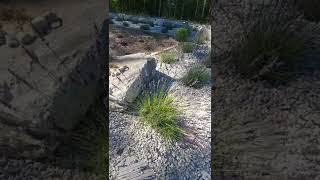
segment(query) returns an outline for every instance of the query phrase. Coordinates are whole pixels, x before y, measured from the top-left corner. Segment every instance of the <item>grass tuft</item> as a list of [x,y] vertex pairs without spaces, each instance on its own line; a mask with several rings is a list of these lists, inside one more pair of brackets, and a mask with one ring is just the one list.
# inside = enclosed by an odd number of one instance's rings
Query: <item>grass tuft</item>
[[204,33],[203,32],[199,32],[199,34],[198,32],[194,38],[194,42],[197,44],[203,44],[207,39]]
[[308,56],[320,53],[319,52],[320,26],[306,23],[296,12],[285,11],[281,8],[269,10],[273,12],[271,14],[268,9],[264,10],[262,15],[258,16],[256,20],[247,25],[244,31],[244,35],[241,39],[238,45],[234,47],[231,61],[235,66],[238,72],[245,77],[250,79],[263,80],[273,83],[283,83],[295,76],[298,64]]
[[190,42],[182,42],[181,45],[182,51],[185,53],[191,53],[193,51],[194,43]]
[[189,29],[183,28],[177,28],[176,31],[176,39],[181,42],[185,42],[187,40],[188,30]]
[[163,52],[161,53],[160,54],[160,58],[161,62],[169,64],[175,62],[176,60],[176,53],[172,52]]
[[182,79],[182,81],[184,84],[184,85],[192,87],[197,88],[201,87],[204,83],[210,80],[210,74],[208,70],[204,66],[200,65],[195,65],[188,69],[187,71],[184,75]]
[[167,94],[163,91],[159,90],[159,91],[151,93],[147,93],[142,97],[138,106],[138,113],[141,120],[149,125],[162,135],[167,138],[179,139],[180,135],[180,131],[181,131],[176,122],[177,116],[177,109],[172,104],[173,99],[167,96]]

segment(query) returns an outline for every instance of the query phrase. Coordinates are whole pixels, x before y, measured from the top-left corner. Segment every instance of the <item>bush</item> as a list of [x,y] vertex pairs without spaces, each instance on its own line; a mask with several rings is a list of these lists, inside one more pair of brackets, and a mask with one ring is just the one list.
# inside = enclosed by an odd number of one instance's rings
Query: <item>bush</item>
[[177,110],[172,104],[172,99],[166,95],[163,91],[159,91],[154,93],[149,93],[145,95],[141,98],[140,102],[138,105],[138,110],[139,118],[144,122],[148,124],[158,132],[162,135],[169,138],[177,138],[179,137],[180,129],[177,124],[176,122],[177,116]]
[[150,26],[146,24],[142,25],[140,27],[141,30],[149,30],[150,28]]
[[197,33],[194,39],[194,42],[197,44],[203,44],[207,39],[204,33],[202,32],[198,32],[200,33]]
[[123,22],[123,26],[128,27],[129,27],[129,23],[127,22]]
[[169,64],[175,61],[176,61],[176,54],[173,52],[163,52],[160,54],[160,58],[161,62]]
[[188,30],[189,29],[183,28],[177,28],[176,31],[176,39],[181,42],[186,41],[187,40]]
[[197,88],[201,87],[203,84],[209,80],[210,80],[210,75],[208,71],[204,66],[200,65],[195,65],[188,69],[187,71],[184,75],[182,79],[182,81],[184,84],[184,85]]
[[234,47],[231,61],[235,66],[237,71],[244,77],[257,80],[261,79],[273,83],[280,83],[287,82],[290,78],[294,77],[298,62],[303,59],[312,54],[318,54],[320,53],[313,50],[319,50],[320,27],[317,25],[313,26],[303,21],[293,12],[288,15],[289,11],[283,11],[280,8],[277,13],[271,10],[266,10],[254,21],[246,26],[245,32],[238,45]]
[[182,51],[185,53],[189,53],[193,51],[194,44],[191,42],[183,42],[181,43]]

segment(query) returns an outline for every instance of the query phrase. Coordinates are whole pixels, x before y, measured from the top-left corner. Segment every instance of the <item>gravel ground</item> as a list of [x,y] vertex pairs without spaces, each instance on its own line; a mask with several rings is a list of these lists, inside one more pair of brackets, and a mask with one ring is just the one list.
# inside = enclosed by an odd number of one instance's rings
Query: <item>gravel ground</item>
[[51,180],[55,179],[64,180],[96,180],[99,178],[95,175],[78,170],[64,169],[46,164],[29,160],[20,160],[10,159],[0,158],[0,179],[3,180]]
[[137,157],[140,161],[144,161],[154,171],[156,178],[175,179],[210,179],[211,170],[210,166],[211,162],[210,158],[211,152],[211,81],[201,88],[197,89],[184,86],[179,79],[188,67],[194,63],[199,63],[199,60],[207,53],[210,48],[208,45],[200,45],[195,47],[193,53],[183,54],[176,63],[169,65],[162,64],[158,62],[157,70],[173,79],[173,81],[169,90],[169,95],[175,99],[174,103],[178,108],[180,113],[178,120],[190,135],[188,138],[178,141],[166,140],[151,128],[139,121],[138,117],[133,114],[127,113],[109,112],[109,128],[110,132],[109,141],[110,179],[117,179],[117,174],[119,170],[120,163],[126,156],[133,155]]

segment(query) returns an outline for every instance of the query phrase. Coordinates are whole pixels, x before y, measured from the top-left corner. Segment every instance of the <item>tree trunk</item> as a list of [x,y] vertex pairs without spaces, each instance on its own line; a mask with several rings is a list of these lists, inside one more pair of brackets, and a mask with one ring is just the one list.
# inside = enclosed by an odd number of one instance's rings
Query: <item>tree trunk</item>
[[201,15],[202,19],[204,16],[205,6],[206,8],[205,4],[206,6],[206,0],[204,0],[204,2],[202,12],[202,17]]
[[181,14],[181,18],[179,19],[183,19],[184,7],[184,0],[183,2]]
[[196,3],[195,15],[195,19],[197,16],[197,12],[198,8],[199,0],[197,0]]
[[158,12],[160,18],[161,16],[161,0],[159,0],[159,14]]

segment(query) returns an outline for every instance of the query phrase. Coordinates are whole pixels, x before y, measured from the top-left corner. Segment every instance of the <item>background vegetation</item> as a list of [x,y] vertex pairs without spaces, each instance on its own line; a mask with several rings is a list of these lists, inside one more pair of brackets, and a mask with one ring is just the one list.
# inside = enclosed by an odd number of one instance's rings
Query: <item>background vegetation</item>
[[202,22],[209,22],[209,15],[212,10],[212,1],[208,0],[111,0],[109,6],[111,12],[118,12],[123,13],[138,14],[152,16],[156,16],[168,18],[181,19]]

